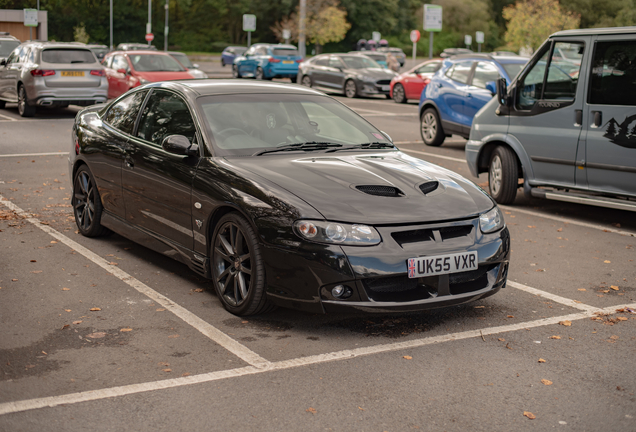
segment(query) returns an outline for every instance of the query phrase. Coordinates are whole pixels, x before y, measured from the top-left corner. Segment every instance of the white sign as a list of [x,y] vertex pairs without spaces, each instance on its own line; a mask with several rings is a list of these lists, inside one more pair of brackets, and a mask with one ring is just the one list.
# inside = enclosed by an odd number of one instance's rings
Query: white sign
[[38,25],[38,13],[37,9],[24,9],[24,26],[35,27],[39,26]]
[[484,32],[478,31],[476,33],[476,43],[478,43],[479,44],[484,43]]
[[417,30],[412,30],[410,34],[410,39],[412,43],[416,43],[419,41],[420,37],[420,32]]
[[283,29],[282,32],[283,39],[287,40],[288,39],[291,37],[291,31],[288,29]]
[[442,7],[437,5],[424,4],[424,23],[423,27],[425,31],[434,32],[438,32],[442,30]]
[[465,40],[464,38],[465,45],[470,46],[472,43],[472,36],[470,35],[465,35]]
[[256,16],[252,14],[244,14],[243,17],[243,31],[245,31],[252,32],[256,30]]
[[376,31],[372,32],[372,38],[375,42],[379,42],[381,38],[381,33]]

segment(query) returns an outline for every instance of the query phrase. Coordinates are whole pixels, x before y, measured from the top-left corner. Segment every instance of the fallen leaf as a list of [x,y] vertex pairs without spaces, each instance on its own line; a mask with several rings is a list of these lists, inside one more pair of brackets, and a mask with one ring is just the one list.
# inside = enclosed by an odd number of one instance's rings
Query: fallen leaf
[[629,319],[625,317],[617,317],[616,319],[619,321],[626,321]]
[[316,414],[317,412],[314,408],[310,407],[305,411],[308,412],[309,412],[313,414]]
[[158,308],[155,310],[160,312],[161,311],[165,311],[165,308]]
[[69,309],[65,309],[66,312],[70,312],[73,310]]
[[16,281],[18,281],[18,279],[14,278],[12,279],[10,280],[15,282]]
[[76,320],[78,321],[73,321],[72,325],[73,324],[76,325],[82,323],[82,320]]
[[571,321],[567,320],[563,320],[565,321],[560,321],[559,324],[565,326],[570,326],[572,325]]
[[542,379],[541,382],[543,384],[547,386],[551,385],[554,383],[551,381],[546,379]]
[[613,285],[610,286],[611,289],[616,291],[620,289],[618,288],[620,287]]
[[102,338],[106,336],[106,333],[104,332],[96,332],[94,333],[88,334],[86,337],[94,339],[98,338]]
[[578,289],[578,291],[586,291],[586,289],[585,288],[582,288]]
[[55,244],[59,242],[56,241],[50,241],[51,244]]
[[503,342],[506,340],[503,338],[498,338],[498,341]]
[[514,316],[512,315],[507,315],[507,318],[514,318]]
[[194,289],[193,291],[199,293],[199,292],[203,292],[205,290],[201,288],[196,288],[198,289]]
[[109,265],[117,266],[119,264],[114,262],[109,262]]
[[182,377],[185,377],[191,375],[190,373],[186,372],[182,374]]
[[66,287],[64,287],[60,290],[67,291],[71,290],[70,289]]
[[247,322],[249,321],[243,321],[240,323],[245,324],[249,323]]
[[544,363],[547,361],[541,358],[539,358],[538,362],[540,363]]
[[170,363],[166,362],[158,362],[157,364],[160,366],[166,366],[164,367],[170,366]]
[[119,330],[121,331],[119,332],[128,332],[132,331],[132,328],[123,328]]
[[162,369],[162,371],[167,372],[172,372],[172,369],[168,368],[164,369]]
[[605,293],[609,293],[611,291],[607,290],[599,290],[599,292]]
[[562,232],[562,230],[564,229],[561,228],[557,229],[557,232]]
[[70,325],[66,324],[61,328],[64,329],[70,327]]
[[551,336],[550,339],[561,339],[561,337],[559,336]]
[[366,410],[360,407],[357,408],[363,411],[364,411]]
[[523,415],[532,420],[535,419],[536,419],[536,417],[533,413],[526,411],[525,410]]
[[473,307],[477,309],[478,308],[484,308],[486,307],[482,305],[481,306],[477,306]]
[[604,263],[611,263],[611,261],[607,260],[605,260]]
[[167,337],[169,338],[176,338],[180,336],[177,334],[175,335],[171,335]]
[[31,271],[31,273],[38,274],[43,272],[40,270],[36,270],[38,271]]
[[536,228],[536,226],[530,225],[526,226],[529,228]]
[[90,307],[90,311],[101,311],[101,308],[95,307],[91,308]]
[[611,337],[610,335],[610,339],[614,340],[618,340],[619,338],[620,337],[616,335],[612,335]]
[[35,260],[30,260],[30,262],[38,262]]
[[405,359],[410,360],[413,359],[411,358],[413,357],[407,355],[402,357]]

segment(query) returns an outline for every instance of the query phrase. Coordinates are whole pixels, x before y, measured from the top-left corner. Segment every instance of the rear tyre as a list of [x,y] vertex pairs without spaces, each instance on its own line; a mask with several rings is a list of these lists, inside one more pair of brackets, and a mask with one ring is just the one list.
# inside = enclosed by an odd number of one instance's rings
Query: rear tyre
[[346,97],[351,98],[355,98],[358,96],[358,92],[356,84],[353,80],[349,79],[345,84],[345,93]]
[[404,87],[400,84],[395,84],[393,90],[393,98],[394,102],[399,103],[405,103],[407,102],[407,98],[405,96],[405,92]]
[[101,225],[101,217],[103,208],[98,190],[92,174],[86,165],[82,165],[77,171],[74,181],[72,204],[76,223],[81,234],[88,237],[98,237],[109,233],[110,231]]
[[222,217],[216,226],[210,252],[211,259],[212,281],[215,290],[225,309],[236,315],[243,316],[253,315],[265,312],[272,309],[265,293],[265,274],[261,251],[257,236],[254,230],[247,220],[240,214],[233,212]]
[[429,146],[439,146],[445,141],[445,135],[441,125],[437,111],[433,108],[427,108],[422,114],[420,121],[420,128],[421,136],[425,144]]
[[297,77],[290,77],[291,82],[293,83],[297,83]]
[[232,74],[233,78],[241,78],[241,76],[239,72],[238,73],[238,69],[237,65],[232,65]]
[[518,185],[518,166],[516,156],[510,148],[505,146],[498,146],[494,150],[490,160],[488,175],[489,183],[489,190],[490,194],[495,201],[500,204],[511,204],[516,197]]
[[23,117],[33,117],[36,111],[36,107],[29,104],[25,87],[21,84],[18,90],[18,110],[19,114]]
[[257,67],[255,74],[255,79],[258,80],[263,80],[264,78],[264,72],[262,68],[261,67]]
[[4,109],[5,107],[6,102],[5,101],[1,101],[0,99],[0,109]]
[[301,83],[303,86],[312,87],[312,80],[310,76],[308,75],[304,75],[302,78]]

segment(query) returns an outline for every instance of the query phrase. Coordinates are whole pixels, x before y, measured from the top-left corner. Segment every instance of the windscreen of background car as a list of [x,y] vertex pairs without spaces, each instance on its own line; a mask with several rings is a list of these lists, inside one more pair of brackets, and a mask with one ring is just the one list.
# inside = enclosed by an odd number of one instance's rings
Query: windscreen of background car
[[20,45],[20,41],[4,40],[0,40],[0,58],[7,58],[10,54],[16,47]]
[[359,56],[341,56],[341,58],[349,69],[377,68],[382,69],[382,67],[378,63],[371,59],[367,57]]
[[96,63],[97,61],[95,55],[89,50],[58,48],[57,48],[52,49],[46,49],[42,51],[41,58],[42,62],[57,64],[68,64],[91,63]]
[[174,57],[184,66],[187,68],[194,68],[193,64],[190,61],[188,57],[184,54],[170,54]]
[[516,76],[522,70],[525,65],[525,63],[504,63],[500,65],[504,68],[504,69],[512,81]]
[[129,57],[135,70],[141,72],[150,72],[169,71],[173,72],[186,71],[173,57],[167,55],[145,54],[133,54],[129,54]]
[[310,142],[325,142],[349,145],[373,142],[388,142],[381,132],[355,113],[338,102],[324,96],[281,94],[243,94],[233,95],[206,96],[198,99],[208,133],[214,138],[215,154],[247,156],[264,149],[270,149],[291,144]]
[[299,56],[299,54],[298,50],[294,49],[275,48],[271,50],[274,56]]

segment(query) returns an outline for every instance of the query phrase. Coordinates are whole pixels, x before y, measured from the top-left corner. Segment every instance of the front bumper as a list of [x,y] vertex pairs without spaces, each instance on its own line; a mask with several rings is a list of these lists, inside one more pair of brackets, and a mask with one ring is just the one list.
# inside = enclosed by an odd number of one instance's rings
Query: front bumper
[[479,152],[481,148],[483,143],[481,141],[469,140],[466,144],[465,151],[465,155],[468,167],[471,173],[474,177],[479,177],[478,168],[478,164]]
[[[366,247],[320,245],[303,242],[293,251],[275,247],[265,251],[268,294],[271,300],[279,305],[316,313],[353,311],[376,312],[398,312],[423,310],[461,304],[489,296],[505,287],[510,254],[510,237],[507,228],[491,234],[482,234],[477,219],[445,223],[408,226],[376,227],[384,240],[377,246]],[[420,278],[408,278],[407,259],[416,257],[441,255],[466,251],[478,251],[478,270]],[[335,299],[330,292],[337,285],[345,285],[351,289],[352,295],[345,299]],[[420,236],[426,231],[438,230],[439,234],[422,241],[404,241],[405,236]]]
[[358,88],[361,95],[390,95],[390,80],[382,80],[375,82],[362,81],[358,83]]
[[280,66],[275,66],[271,64],[264,70],[265,76],[268,78],[292,78],[298,75],[299,68],[297,62],[293,65],[287,66],[286,67]]

